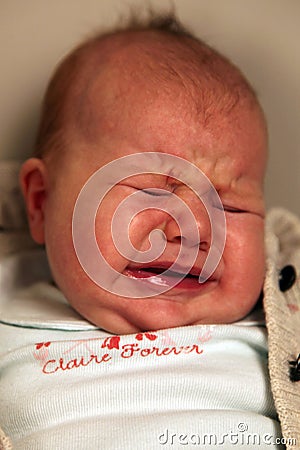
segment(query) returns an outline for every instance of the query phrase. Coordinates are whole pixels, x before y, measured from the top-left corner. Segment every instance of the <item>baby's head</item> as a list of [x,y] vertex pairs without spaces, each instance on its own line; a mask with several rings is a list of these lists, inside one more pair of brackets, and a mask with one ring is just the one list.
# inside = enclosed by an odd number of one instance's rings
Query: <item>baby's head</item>
[[[91,322],[113,333],[126,333],[195,324],[226,323],[237,321],[249,313],[259,298],[265,274],[263,181],[266,163],[267,135],[264,117],[253,90],[238,69],[224,57],[167,20],[163,23],[131,28],[97,37],[87,42],[70,54],[58,69],[48,88],[38,137],[35,157],[25,161],[21,171],[21,183],[26,202],[31,233],[36,242],[45,245],[54,280],[74,309]],[[155,151],[155,162],[160,155],[177,156],[196,166],[207,176],[217,191],[223,204],[226,218],[226,244],[218,265],[205,284],[197,281],[208,255],[212,234],[206,209],[193,190],[178,177],[171,164],[162,163],[163,174],[149,166],[149,172],[126,178],[113,185],[99,206],[95,219],[95,237],[102,255],[117,274],[110,291],[91,280],[79,262],[72,237],[72,220],[75,203],[84,184],[99,169],[121,157]],[[191,241],[180,229],[174,217],[161,209],[149,208],[132,217],[124,226],[135,249],[141,252],[149,249],[149,234],[157,228],[165,234],[165,248],[162,254],[149,263],[135,262],[120,253],[114,243],[111,228],[112,218],[120,203],[133,193],[142,191],[145,198],[154,197],[152,188],[163,189],[179,197],[192,211],[200,236],[199,241]],[[181,264],[176,273],[159,275],[174,263],[183,244],[196,253],[196,259],[188,274],[178,285],[153,296],[136,298],[120,295],[113,289],[122,275],[133,281],[152,276],[143,281],[146,290],[153,281],[168,286],[187,269]],[[119,163],[120,174],[123,166]]]

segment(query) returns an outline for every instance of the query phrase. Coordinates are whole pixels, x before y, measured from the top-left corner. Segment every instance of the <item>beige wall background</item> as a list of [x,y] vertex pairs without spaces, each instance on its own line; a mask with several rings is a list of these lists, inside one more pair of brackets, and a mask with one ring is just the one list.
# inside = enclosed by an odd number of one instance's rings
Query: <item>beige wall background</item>
[[[299,110],[300,100],[300,58],[299,54],[300,30],[300,0],[173,0],[179,18],[199,36],[231,58],[244,71],[258,93],[269,123],[270,143],[270,161],[266,184],[267,206],[283,206],[300,215],[300,153],[299,149],[300,135]],[[150,4],[156,9],[168,9],[171,3],[167,0],[72,0],[0,0],[0,46],[1,50],[0,117],[0,159],[24,159],[30,155],[38,120],[40,103],[49,77],[56,63],[78,42],[100,28],[113,25],[121,15],[127,14],[130,6],[135,5],[143,10],[143,6]]]

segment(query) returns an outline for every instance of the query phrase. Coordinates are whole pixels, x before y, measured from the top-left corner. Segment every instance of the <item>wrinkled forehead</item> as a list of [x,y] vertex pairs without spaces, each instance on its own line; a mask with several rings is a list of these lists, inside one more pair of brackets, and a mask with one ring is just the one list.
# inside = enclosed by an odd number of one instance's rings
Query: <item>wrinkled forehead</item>
[[74,92],[70,101],[77,102],[73,106],[83,130],[87,130],[93,117],[99,119],[119,111],[129,99],[132,105],[142,100],[151,104],[158,98],[174,100],[178,107],[188,104],[191,114],[199,114],[205,122],[213,113],[224,112],[230,112],[241,99],[253,104],[257,103],[255,96],[250,86],[238,70],[226,59],[208,47],[189,37],[174,37],[167,34],[153,31],[119,33],[108,37],[90,47],[83,56]]
[[[262,178],[263,177],[266,155],[266,128],[263,114],[251,88],[238,70],[225,59],[192,39],[185,38],[181,40],[155,33],[147,33],[110,36],[99,45],[91,48],[84,55],[79,76],[71,99],[72,105],[69,121],[71,131],[76,130],[79,138],[91,144],[106,138],[123,141],[136,139],[138,151],[162,150],[168,152],[168,142],[172,143],[172,148],[184,146],[188,136],[201,130],[202,134],[214,135],[215,140],[224,141],[225,133],[227,141],[232,139],[232,148],[236,145],[234,141],[246,139],[253,134],[253,154],[249,153],[239,158],[239,164],[254,168],[259,165]],[[196,163],[194,152],[191,146],[191,155],[176,154]],[[217,148],[203,149],[203,156],[206,151],[219,152]],[[189,129],[184,125],[189,122]]]

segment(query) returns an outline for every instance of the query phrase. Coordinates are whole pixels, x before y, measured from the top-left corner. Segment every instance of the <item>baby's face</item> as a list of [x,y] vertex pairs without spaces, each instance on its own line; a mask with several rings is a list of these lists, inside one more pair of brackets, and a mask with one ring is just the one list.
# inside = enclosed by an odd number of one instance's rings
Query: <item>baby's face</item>
[[[54,170],[46,165],[44,175],[46,196],[43,205],[43,221],[37,225],[31,224],[33,235],[37,232],[45,242],[54,279],[72,306],[83,316],[93,323],[113,333],[124,333],[204,323],[230,323],[242,318],[253,308],[259,297],[265,275],[264,240],[264,208],[262,187],[266,152],[266,135],[261,115],[257,108],[243,101],[230,111],[216,108],[215,113],[204,123],[196,112],[191,99],[180,85],[171,82],[167,90],[135,83],[133,87],[113,74],[105,82],[105,94],[99,86],[103,87],[103,79],[95,82],[91,92],[88,109],[90,139],[74,134],[68,150]],[[143,251],[149,249],[149,234],[155,229],[161,229],[167,238],[163,254],[150,264],[135,263],[120,254],[114,245],[111,229],[112,218],[119,204],[134,192],[154,188],[166,189],[182,199],[191,209],[200,234],[200,242],[190,244],[197,250],[197,257],[189,276],[176,286],[161,294],[146,298],[129,298],[107,291],[92,281],[82,268],[77,258],[72,238],[72,216],[76,200],[84,184],[95,171],[117,158],[142,152],[153,152],[178,156],[197,166],[209,179],[217,191],[224,206],[227,231],[225,248],[216,270],[205,283],[199,284],[198,277],[207,257],[211,240],[211,228],[204,206],[188,186],[167,174],[143,174],[128,178],[113,186],[100,205],[95,219],[95,232],[97,243],[106,261],[119,273],[132,279],[154,275],[170,267],[178,256],[181,243],[185,240],[173,218],[165,212],[158,209],[145,210],[134,217],[129,225],[129,237],[136,250]],[[165,274],[163,282],[167,285],[170,280]],[[121,96],[126,90],[126,100]]]

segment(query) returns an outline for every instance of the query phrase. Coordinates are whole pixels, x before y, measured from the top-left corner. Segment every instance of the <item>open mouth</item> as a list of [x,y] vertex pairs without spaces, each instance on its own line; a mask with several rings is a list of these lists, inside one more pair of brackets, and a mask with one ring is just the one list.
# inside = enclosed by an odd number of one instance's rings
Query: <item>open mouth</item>
[[193,275],[190,273],[185,274],[185,273],[173,271],[168,269],[153,267],[145,267],[147,268],[138,269],[137,271],[141,276],[146,278],[152,276],[164,274],[164,276],[179,278],[187,277],[188,278],[194,278],[198,279],[200,277],[197,275]]
[[[205,289],[203,288],[212,282],[208,280],[204,283],[199,282],[199,274],[189,272],[187,273],[170,270],[166,267],[128,267],[124,272],[125,275],[133,279],[144,279],[146,282],[158,285],[172,288],[177,289]],[[176,279],[178,280],[176,283]]]

